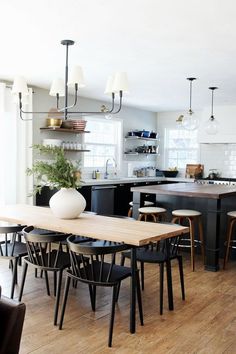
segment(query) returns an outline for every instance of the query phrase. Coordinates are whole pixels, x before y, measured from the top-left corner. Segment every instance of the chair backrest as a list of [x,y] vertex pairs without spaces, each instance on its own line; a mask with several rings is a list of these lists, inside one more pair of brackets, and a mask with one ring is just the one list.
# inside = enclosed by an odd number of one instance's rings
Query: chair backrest
[[[63,247],[62,243],[68,235],[62,233],[46,234],[40,234],[32,233],[35,227],[31,226],[23,228],[23,233],[26,243],[27,250],[28,254],[28,261],[33,264],[45,268],[45,270],[48,268],[53,269],[57,269],[60,255],[63,251]],[[54,243],[58,243],[58,247],[56,249],[53,246]]]
[[[70,254],[71,264],[71,268],[70,272],[81,281],[92,284],[97,284],[97,285],[106,283],[107,285],[111,284],[111,277],[114,266],[116,262],[116,254],[129,248],[127,245],[121,243],[117,243],[109,241],[93,241],[81,243],[74,243],[75,236],[71,235],[67,239]],[[105,262],[105,255],[111,255],[111,262]]]
[[12,353],[16,354],[19,353],[20,344],[25,314],[25,310],[26,308],[24,303],[19,303],[4,297],[0,299],[0,334],[1,332],[0,339],[0,354]]
[[0,222],[0,234],[4,234],[4,239],[0,244],[0,256],[3,257],[10,257],[13,255],[14,251],[17,233],[21,232],[24,226],[22,226],[18,224],[12,224],[7,222],[1,221]]

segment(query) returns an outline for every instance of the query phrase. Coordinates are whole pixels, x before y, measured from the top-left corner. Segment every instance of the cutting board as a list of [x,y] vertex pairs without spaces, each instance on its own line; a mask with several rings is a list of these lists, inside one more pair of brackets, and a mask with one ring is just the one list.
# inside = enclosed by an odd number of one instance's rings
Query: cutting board
[[186,170],[185,177],[188,178],[202,178],[203,176],[204,169],[204,165],[200,164],[186,164]]

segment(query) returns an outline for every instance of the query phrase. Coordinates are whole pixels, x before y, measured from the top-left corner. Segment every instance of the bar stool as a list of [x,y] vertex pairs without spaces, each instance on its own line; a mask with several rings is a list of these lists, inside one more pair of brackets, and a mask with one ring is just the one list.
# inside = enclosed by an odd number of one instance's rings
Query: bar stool
[[227,228],[227,239],[225,243],[226,247],[226,250],[224,258],[223,269],[227,268],[226,267],[226,263],[228,262],[230,248],[236,248],[236,246],[234,246],[234,244],[236,241],[236,240],[232,240],[233,230],[236,220],[236,211],[230,211],[232,212],[228,212],[227,215],[229,218]]
[[[132,209],[133,205],[133,201],[132,201],[130,202],[129,203],[130,207],[128,213],[128,217],[132,217],[132,213],[133,207]],[[154,203],[150,201],[144,201],[144,205],[145,207],[154,205]]]
[[[187,220],[190,230],[190,239],[183,239],[182,237],[182,241],[189,241],[191,246],[187,245],[181,245],[180,243],[180,247],[190,247],[191,249],[191,267],[193,272],[195,269],[195,247],[197,247],[197,244],[200,243],[202,256],[203,260],[203,263],[205,263],[205,252],[204,248],[203,231],[202,223],[201,214],[200,212],[195,210],[179,209],[180,210],[176,210],[172,211],[173,218],[172,219],[173,224],[177,222],[181,225],[182,221]],[[195,239],[195,221],[198,225],[199,237],[199,240]]]
[[148,216],[150,216],[152,217],[154,222],[161,221],[162,221],[165,219],[165,215],[167,210],[163,208],[157,207],[142,207],[138,209],[139,211],[139,215],[138,220],[140,221],[144,218],[145,221],[147,221]]

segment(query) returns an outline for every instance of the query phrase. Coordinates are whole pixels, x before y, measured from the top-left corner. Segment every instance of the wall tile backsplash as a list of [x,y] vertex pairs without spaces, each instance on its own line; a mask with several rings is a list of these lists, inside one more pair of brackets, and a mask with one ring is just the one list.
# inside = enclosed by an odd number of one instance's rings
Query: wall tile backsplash
[[210,169],[215,169],[219,172],[221,177],[236,178],[236,144],[200,144],[200,160],[203,165],[204,163],[204,176],[207,177]]

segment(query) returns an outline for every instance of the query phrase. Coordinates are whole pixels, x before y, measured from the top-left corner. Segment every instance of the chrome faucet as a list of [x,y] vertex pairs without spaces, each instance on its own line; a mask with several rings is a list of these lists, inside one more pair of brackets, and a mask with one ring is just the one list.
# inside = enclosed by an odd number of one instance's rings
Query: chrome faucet
[[107,179],[109,175],[108,170],[108,162],[113,160],[114,164],[115,170],[114,174],[116,175],[117,174],[116,170],[117,166],[116,160],[113,158],[108,158],[106,161],[105,167],[105,171],[104,178]]

